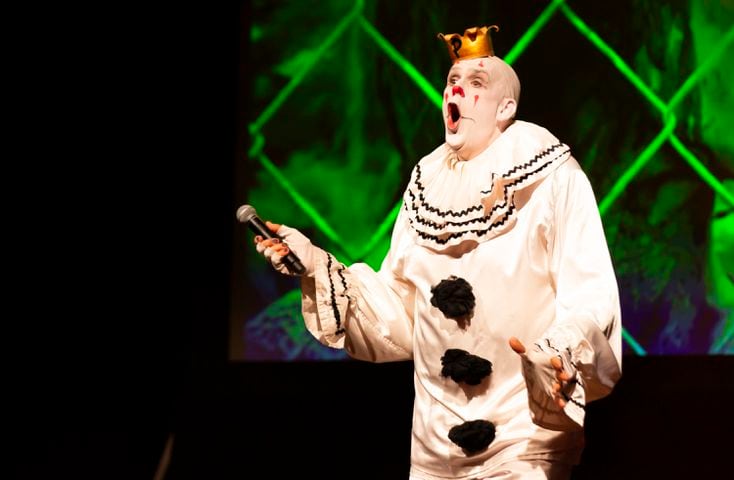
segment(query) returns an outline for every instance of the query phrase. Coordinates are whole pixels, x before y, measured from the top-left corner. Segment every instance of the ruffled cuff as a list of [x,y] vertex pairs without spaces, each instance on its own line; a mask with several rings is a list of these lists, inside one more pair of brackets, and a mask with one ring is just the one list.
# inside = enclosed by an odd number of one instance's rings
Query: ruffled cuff
[[[583,426],[586,404],[609,394],[621,375],[621,364],[610,344],[610,340],[593,320],[588,316],[579,315],[572,321],[559,322],[550,327],[523,360],[523,372],[528,383],[530,407],[534,422],[549,429],[572,430]],[[554,355],[562,359],[564,370],[572,377],[561,393],[567,405],[562,409],[558,407],[553,398],[552,385],[555,379],[555,373],[549,361]],[[532,358],[532,365],[528,364]]]
[[[560,351],[548,338],[535,343],[522,359],[522,367],[528,390],[529,405],[532,419],[534,423],[548,429],[566,431],[581,430],[584,424],[586,400],[584,389],[580,383],[570,350],[566,349]],[[556,402],[552,384],[556,381],[555,370],[550,363],[553,356],[561,359],[564,371],[571,377],[560,393],[565,401],[565,405],[562,409]]]
[[347,278],[345,265],[337,261],[334,256],[324,250],[318,249],[315,260],[315,271],[313,277],[301,277],[302,303],[302,311],[307,329],[320,343],[333,348],[343,348],[345,332],[344,324],[349,306],[349,292],[350,288]]

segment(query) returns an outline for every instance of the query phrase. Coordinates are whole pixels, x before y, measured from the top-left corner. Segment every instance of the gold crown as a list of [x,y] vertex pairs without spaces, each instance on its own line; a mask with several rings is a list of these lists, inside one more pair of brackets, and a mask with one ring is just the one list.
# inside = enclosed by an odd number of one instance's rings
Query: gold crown
[[467,28],[464,32],[464,36],[455,33],[446,35],[439,33],[437,37],[445,41],[453,64],[460,60],[490,56],[494,56],[494,52],[491,38],[489,31],[493,29],[498,32],[500,28],[496,25]]

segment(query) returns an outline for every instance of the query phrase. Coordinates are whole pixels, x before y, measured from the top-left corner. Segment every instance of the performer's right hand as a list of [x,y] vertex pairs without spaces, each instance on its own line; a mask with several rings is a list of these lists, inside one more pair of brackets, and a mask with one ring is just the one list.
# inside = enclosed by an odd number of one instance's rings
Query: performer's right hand
[[319,249],[313,245],[309,239],[296,229],[266,221],[266,226],[273,232],[280,236],[284,240],[280,241],[278,238],[268,239],[264,239],[259,235],[255,236],[254,241],[256,245],[256,250],[266,258],[277,271],[287,275],[296,275],[295,273],[288,270],[287,266],[282,263],[282,258],[292,250],[295,255],[297,255],[306,269],[305,276],[313,276],[315,269],[315,253]]

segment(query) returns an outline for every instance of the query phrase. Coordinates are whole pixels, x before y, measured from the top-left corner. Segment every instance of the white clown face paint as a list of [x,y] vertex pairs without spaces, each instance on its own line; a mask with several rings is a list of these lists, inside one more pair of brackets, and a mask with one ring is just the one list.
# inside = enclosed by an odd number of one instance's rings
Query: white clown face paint
[[[442,109],[445,127],[445,141],[456,152],[462,160],[470,160],[487,148],[501,133],[513,119],[516,107],[516,100],[510,93],[508,73],[502,69],[512,69],[496,57],[483,57],[459,61],[450,68],[444,93]],[[515,78],[513,71],[511,75]]]

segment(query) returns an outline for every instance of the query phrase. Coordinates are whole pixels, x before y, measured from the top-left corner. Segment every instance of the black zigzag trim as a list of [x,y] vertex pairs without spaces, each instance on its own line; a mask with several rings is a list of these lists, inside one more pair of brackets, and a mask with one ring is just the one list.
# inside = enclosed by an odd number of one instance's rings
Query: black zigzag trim
[[[339,276],[342,284],[343,290],[343,292],[347,292],[347,285],[343,272],[344,271],[346,267],[342,264],[340,264],[340,268],[336,271]],[[345,295],[347,294],[343,293],[339,296],[347,296]]]
[[[347,285],[346,280],[343,273],[346,268],[343,264],[340,264],[340,268],[337,271],[337,273],[340,277],[343,289],[343,293],[339,296],[348,297],[346,294],[347,290]],[[337,327],[336,334],[340,334],[345,332],[344,328],[339,326],[339,320],[337,320]]]
[[532,159],[525,163],[514,167],[501,176],[506,178],[518,171],[523,170],[530,167],[534,163],[541,159],[543,157],[549,154],[554,150],[563,146],[563,143],[558,143],[549,147],[545,150],[535,155]]
[[572,398],[568,396],[565,392],[561,392],[566,402],[570,402],[585,410],[586,409],[585,405],[584,405]]
[[417,214],[416,215],[415,221],[420,224],[428,227],[432,227],[438,229],[442,227],[447,225],[460,226],[466,225],[474,223],[480,223],[485,222],[490,215],[461,222],[457,222],[447,221],[440,224],[423,218],[423,217]]
[[[448,215],[459,217],[482,209],[483,207],[481,204],[456,212],[452,210],[442,210],[426,203],[423,193],[425,187],[420,183],[421,173],[421,169],[420,164],[416,164],[416,175],[415,184],[419,191],[419,199],[421,204],[425,209],[438,215],[444,217]],[[409,192],[415,201],[415,198],[409,188]]]
[[[460,232],[451,233],[447,238],[442,239],[437,236],[425,233],[419,230],[415,229],[416,233],[423,239],[432,240],[436,243],[441,244],[446,244],[452,239],[461,237],[469,233],[474,233],[478,235],[482,235],[499,226],[502,226],[507,220],[511,214],[514,208],[514,204],[507,213],[503,216],[502,220],[491,225],[487,229],[479,230],[471,230]],[[412,220],[408,219],[412,222]]]
[[557,348],[551,343],[550,339],[546,338],[545,340],[548,347],[555,351],[558,355],[561,355],[561,351]]
[[[456,232],[443,239],[433,235],[415,229],[421,238],[434,241],[439,244],[445,244],[452,239],[461,237],[469,233],[474,233],[477,235],[483,235],[496,228],[505,224],[515,210],[515,204],[511,203],[507,211],[501,220],[490,225],[486,229],[480,230],[471,230],[460,232]],[[513,181],[503,186],[503,195],[506,199],[508,188],[513,187],[522,182],[532,175],[536,174],[549,166],[555,160],[571,150],[569,149],[550,160],[535,170],[524,174]],[[421,218],[416,212],[416,222],[423,223]],[[494,207],[506,208],[507,202]],[[472,221],[468,221],[464,223],[469,223]],[[412,219],[409,220],[413,223]]]
[[[584,405],[572,398],[568,396],[565,392],[561,391],[562,396],[566,402],[571,402],[575,404],[585,410],[585,405]],[[545,339],[547,346],[552,349],[560,355],[561,355],[561,351],[552,344],[550,339]],[[582,382],[576,379],[578,378],[574,378],[568,381],[569,384],[577,384],[583,388]],[[568,348],[565,350],[571,355],[570,349]],[[575,364],[571,364],[578,370]]]
[[332,278],[331,270],[332,262],[333,258],[331,254],[327,254],[328,261],[327,266],[327,271],[329,280],[331,297],[331,304],[336,323],[337,328],[336,333],[339,333],[341,329],[341,319],[339,311],[336,302],[335,287]]
[[[455,226],[465,225],[471,223],[482,222],[491,217],[494,212],[500,208],[504,208],[505,204],[493,206],[491,210],[485,215],[468,220],[456,222],[447,220],[442,224],[438,224],[429,220],[420,220],[421,217],[416,213],[416,220],[425,225],[439,227],[446,225],[457,225]],[[426,204],[424,195],[420,192],[419,197],[420,202],[427,210],[436,212],[438,210]],[[459,213],[464,212],[469,213],[473,211],[482,209],[484,205],[479,205],[463,210]],[[411,199],[411,204],[415,202],[416,198],[412,191],[408,188],[407,192]],[[439,213],[440,216],[447,216]]]
[[[441,216],[451,215],[454,216],[462,216],[482,208],[483,206],[479,205],[456,212],[452,210],[441,210],[425,203],[425,199],[422,193],[425,188],[420,182],[421,172],[420,163],[416,167],[416,186],[421,193],[419,197],[423,206],[428,210]],[[515,166],[500,176],[504,178],[508,178],[513,174],[517,172],[528,168],[539,161],[544,157],[552,153],[555,149],[560,148],[565,145],[562,143],[558,143],[549,147],[537,154],[531,159],[523,164]],[[523,179],[532,174],[543,169],[544,167],[539,168],[539,169],[519,177]],[[551,162],[571,150],[569,149],[556,156]],[[487,195],[492,190],[480,192]]]
[[[565,350],[568,355],[569,362],[574,368],[578,372],[579,369],[577,364],[572,361],[573,354],[569,346]],[[557,353],[559,357],[562,355],[562,352],[551,343],[550,339],[546,338],[545,341],[549,348],[553,349]],[[572,381],[575,383],[577,382],[579,385],[583,385],[581,380],[579,376]],[[536,343],[539,348],[543,348],[542,347]]]
[[[572,361],[573,355],[570,347],[566,347],[565,351],[568,355],[569,361],[576,371],[578,372],[579,369],[578,364]],[[546,338],[546,344],[552,349],[557,352],[559,356],[562,354],[560,350],[553,345],[550,340]],[[578,377],[573,381],[583,386],[583,384],[580,376],[576,376]],[[540,345],[537,346],[540,347]]]
[[[541,171],[551,164],[556,160],[565,154],[570,152],[570,149],[566,149],[545,163],[535,170],[526,173],[522,175],[513,181],[510,185],[514,186],[520,183],[536,173]],[[544,156],[551,151],[559,146],[564,144],[558,144],[551,147],[542,155]],[[510,177],[509,172],[501,175],[501,177],[506,178]],[[535,161],[535,159],[523,164],[528,166]],[[488,194],[492,191],[490,190],[486,191],[479,192],[483,194]],[[511,171],[515,169],[513,168]]]

